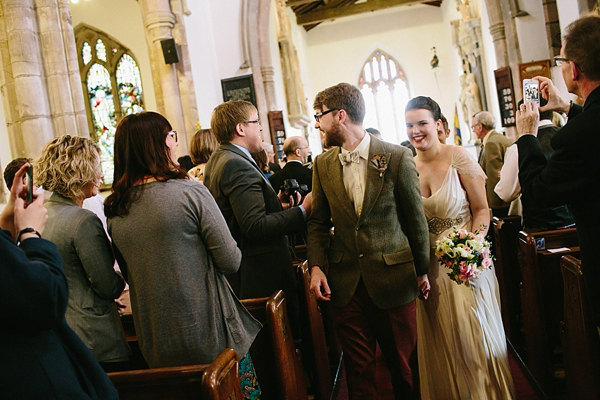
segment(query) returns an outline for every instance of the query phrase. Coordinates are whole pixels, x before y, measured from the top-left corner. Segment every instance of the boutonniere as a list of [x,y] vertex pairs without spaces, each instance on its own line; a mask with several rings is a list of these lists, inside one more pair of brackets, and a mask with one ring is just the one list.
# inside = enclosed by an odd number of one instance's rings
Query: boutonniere
[[372,166],[379,172],[379,176],[383,178],[383,174],[388,167],[389,163],[389,160],[391,153],[387,153],[389,154],[375,154],[370,161],[371,166]]

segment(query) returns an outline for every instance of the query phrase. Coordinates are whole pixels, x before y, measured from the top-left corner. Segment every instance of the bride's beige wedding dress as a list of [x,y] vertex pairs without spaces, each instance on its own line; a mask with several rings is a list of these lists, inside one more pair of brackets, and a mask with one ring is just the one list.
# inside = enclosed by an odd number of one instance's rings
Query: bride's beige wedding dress
[[[418,300],[417,310],[418,332],[418,355],[422,398],[436,400],[472,399],[476,400],[493,399],[515,399],[514,388],[509,366],[506,341],[499,304],[499,290],[494,268],[485,270],[469,285],[459,285],[447,276],[447,268],[441,267],[432,249],[431,256],[429,278],[431,289],[428,300]],[[431,246],[435,246],[436,240],[447,235],[454,228],[471,230],[471,211],[465,190],[461,186],[459,175],[468,174],[485,179],[485,175],[474,159],[463,148],[455,148],[453,152],[452,163],[440,188],[428,198],[422,198],[429,227]]]

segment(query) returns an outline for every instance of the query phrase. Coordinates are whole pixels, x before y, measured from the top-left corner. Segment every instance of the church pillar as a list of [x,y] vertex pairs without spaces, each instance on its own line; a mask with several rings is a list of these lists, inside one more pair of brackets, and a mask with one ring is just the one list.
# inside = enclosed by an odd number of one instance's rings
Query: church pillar
[[498,0],[486,0],[486,5],[490,27],[490,33],[492,37],[494,45],[497,64],[498,68],[508,66],[508,56],[504,23],[501,7]]
[[69,8],[68,0],[35,0],[35,7],[38,22],[43,64],[45,71],[49,101],[55,136],[63,134],[89,136],[89,132],[84,101],[80,83],[80,77],[74,35]]
[[38,24],[33,0],[11,0],[0,2],[0,55],[2,66],[0,73],[0,89],[2,93],[12,157],[39,157],[43,145],[54,137],[54,131],[45,78]]
[[275,87],[273,78],[274,72],[271,59],[269,40],[269,13],[271,0],[244,0],[245,14],[244,29],[247,42],[248,54],[254,82],[258,112],[264,127],[263,136],[264,142],[271,143],[268,124],[268,111],[276,110]]
[[196,125],[198,121],[198,112],[192,72],[191,63],[184,22],[184,16],[188,11],[181,0],[171,0],[171,8],[176,21],[173,31],[173,36],[178,45],[180,62],[176,64],[183,115],[187,136],[187,145],[189,146],[196,129]]
[[179,133],[179,145],[176,152],[178,156],[188,154],[187,145],[186,124],[184,118],[179,85],[179,80],[176,64],[166,64],[162,53],[161,40],[173,38],[172,31],[175,25],[175,16],[171,11],[169,0],[140,0],[140,5],[142,9],[142,15],[146,31],[146,37],[148,45],[158,109],[169,121],[174,129]]

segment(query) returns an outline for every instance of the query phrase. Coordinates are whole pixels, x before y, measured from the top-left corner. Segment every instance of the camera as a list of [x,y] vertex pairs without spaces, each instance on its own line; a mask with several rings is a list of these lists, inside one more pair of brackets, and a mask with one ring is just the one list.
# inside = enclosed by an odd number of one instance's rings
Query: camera
[[293,205],[297,205],[295,203],[296,196],[296,192],[299,192],[302,197],[306,196],[309,192],[308,186],[304,184],[298,184],[297,179],[286,179],[280,189],[283,194],[284,198],[287,199],[291,196],[293,200]]

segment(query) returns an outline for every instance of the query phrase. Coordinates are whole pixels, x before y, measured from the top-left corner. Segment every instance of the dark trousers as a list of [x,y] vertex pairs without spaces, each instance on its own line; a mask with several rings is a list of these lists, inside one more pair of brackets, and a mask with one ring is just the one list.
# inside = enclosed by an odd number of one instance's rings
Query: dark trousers
[[334,307],[334,318],[335,328],[343,348],[350,399],[377,399],[375,380],[376,343],[378,343],[391,374],[395,399],[420,399],[417,351],[416,301],[390,309],[380,309],[372,301],[361,279],[349,304],[343,307]]

